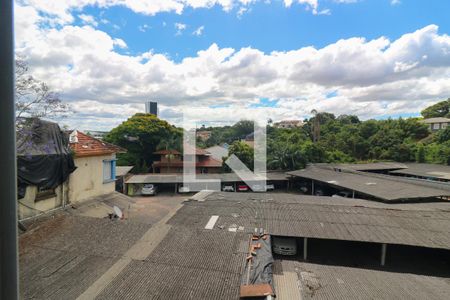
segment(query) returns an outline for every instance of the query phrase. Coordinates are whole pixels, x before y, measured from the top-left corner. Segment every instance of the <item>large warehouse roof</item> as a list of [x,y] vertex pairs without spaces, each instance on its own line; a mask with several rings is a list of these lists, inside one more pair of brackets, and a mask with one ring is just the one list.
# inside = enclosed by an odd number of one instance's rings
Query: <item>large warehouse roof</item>
[[168,223],[195,229],[203,229],[213,215],[218,217],[213,229],[249,233],[253,232],[255,228],[264,228],[269,234],[285,236],[345,240],[408,245],[435,248],[450,249],[450,203],[440,203],[416,204],[386,204],[356,199],[340,199],[329,197],[308,196],[280,193],[267,194],[255,193],[214,193],[206,194],[205,201],[188,201]]
[[358,164],[356,163],[352,164],[348,163],[336,164],[322,164],[328,166],[332,166],[336,168],[360,171],[382,171],[395,170],[408,168],[405,164],[396,162],[376,162],[374,163],[364,163]]
[[443,179],[450,180],[450,166],[440,165],[436,164],[414,163],[406,163],[406,169],[397,170],[393,171],[390,171],[390,173],[399,174],[409,175],[422,177],[429,178]]
[[292,176],[309,179],[324,183],[339,188],[344,188],[377,198],[383,201],[401,201],[415,199],[420,199],[446,196],[450,196],[450,186],[429,183],[416,180],[410,180],[398,178],[390,176],[352,171],[338,171],[332,168],[309,166],[305,169],[286,173]]
[[[183,183],[183,174],[178,175],[174,174],[170,175],[166,174],[138,174],[130,177],[126,182],[127,184],[132,183],[151,183],[155,184],[162,183]],[[218,174],[197,174],[196,177],[198,180],[202,180],[219,179],[223,182],[239,182],[243,180],[234,173],[222,173]],[[273,181],[287,180],[285,173],[274,172],[270,172],[266,174],[267,180],[275,180]]]

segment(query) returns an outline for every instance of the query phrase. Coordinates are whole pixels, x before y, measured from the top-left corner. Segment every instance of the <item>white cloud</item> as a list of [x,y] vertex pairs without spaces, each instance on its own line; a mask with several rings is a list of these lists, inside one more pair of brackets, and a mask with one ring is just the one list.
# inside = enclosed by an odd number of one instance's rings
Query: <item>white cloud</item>
[[98,26],[98,23],[92,15],[91,15],[82,14],[78,15],[78,18],[82,20],[84,24],[91,25],[95,27]]
[[[72,23],[74,20],[72,13],[78,11],[87,6],[96,6],[103,9],[115,6],[123,6],[137,13],[148,15],[153,15],[164,12],[170,12],[180,14],[187,8],[211,8],[215,6],[220,6],[225,11],[230,11],[234,9],[238,10],[238,16],[240,16],[249,9],[249,6],[255,3],[263,1],[267,2],[269,0],[59,0],[55,1],[45,0],[16,0],[23,6],[32,6],[37,10],[49,16],[53,23],[59,25]],[[319,0],[283,0],[285,7],[289,7],[294,3],[298,3],[303,5],[314,14],[318,14]],[[334,0],[339,3],[350,3],[355,2],[355,0]],[[399,0],[392,0],[392,2],[399,2]]]
[[199,27],[194,31],[193,32],[192,34],[197,36],[201,36],[203,33],[205,27],[203,25]]
[[175,27],[177,31],[176,30],[176,35],[181,35],[183,31],[187,28],[187,25],[182,23],[175,23],[174,26]]
[[401,1],[399,0],[391,0],[390,4],[391,2],[391,5],[397,5],[401,4]]
[[145,24],[138,26],[138,30],[142,32],[146,32],[147,30],[151,28],[148,24]]
[[[33,7],[16,6],[16,51],[27,58],[34,76],[46,82],[74,106],[77,113],[67,121],[69,125],[85,127],[80,129],[110,128],[134,113],[143,109],[143,102],[151,97],[160,103],[162,116],[173,122],[180,121],[180,116],[183,111],[195,120],[235,121],[253,114],[263,119],[301,118],[308,115],[311,109],[326,110],[337,114],[354,113],[366,118],[390,114],[413,113],[438,100],[447,98],[450,93],[450,36],[438,33],[438,26],[430,25],[391,41],[384,37],[371,40],[360,38],[343,39],[322,48],[306,47],[295,50],[266,53],[254,48],[233,49],[220,47],[214,44],[192,56],[177,62],[162,54],[151,51],[138,55],[118,54],[116,47],[126,46],[126,42],[90,26],[63,25],[56,28],[39,27],[42,18]],[[248,106],[261,98],[277,99],[277,108],[262,107],[252,108]],[[330,98],[325,97],[332,91],[337,91],[337,96]]]
[[123,40],[119,38],[115,38],[114,40],[113,38],[113,43],[114,45],[119,47],[120,48],[125,49],[123,48],[127,48],[127,44]]

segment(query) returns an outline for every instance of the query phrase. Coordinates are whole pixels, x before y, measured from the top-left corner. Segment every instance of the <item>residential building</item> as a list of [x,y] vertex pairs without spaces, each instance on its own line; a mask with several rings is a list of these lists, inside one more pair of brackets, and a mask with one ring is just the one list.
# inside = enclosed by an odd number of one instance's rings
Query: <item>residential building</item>
[[282,121],[274,123],[274,127],[279,128],[294,128],[301,127],[304,125],[303,121],[299,120],[282,120]]
[[[160,160],[156,161],[152,164],[153,172],[156,173],[183,173],[183,154],[176,150],[161,150],[153,153],[160,156]],[[205,173],[220,173],[222,169],[222,161],[217,159],[213,158],[209,152],[205,150],[197,148],[195,152],[195,158],[191,161],[195,161],[195,165],[196,173],[200,174]]]
[[70,147],[74,153],[74,160],[77,168],[71,175],[69,179],[69,198],[70,202],[76,202],[91,197],[97,196],[103,194],[114,192],[115,188],[116,153],[121,153],[127,151],[118,146],[99,140],[81,132],[76,130],[70,133]]
[[211,136],[211,131],[203,130],[201,130],[196,132],[196,137],[200,139],[201,141],[205,141],[209,139]]
[[436,131],[447,128],[449,125],[450,127],[450,118],[438,117],[436,118],[430,118],[422,120],[420,121],[423,123],[428,125],[429,127],[430,131]]
[[152,102],[150,101],[145,103],[145,112],[148,114],[153,114],[154,116],[158,116],[158,107],[157,102]]
[[71,132],[68,140],[67,135],[60,130],[57,124],[40,120],[34,120],[30,128],[32,139],[25,142],[27,149],[20,151],[18,157],[18,171],[19,190],[23,191],[19,195],[19,219],[31,217],[56,208],[63,207],[69,203],[82,202],[88,198],[114,192],[115,188],[115,167],[116,153],[125,152],[123,148],[107,143],[76,130]]

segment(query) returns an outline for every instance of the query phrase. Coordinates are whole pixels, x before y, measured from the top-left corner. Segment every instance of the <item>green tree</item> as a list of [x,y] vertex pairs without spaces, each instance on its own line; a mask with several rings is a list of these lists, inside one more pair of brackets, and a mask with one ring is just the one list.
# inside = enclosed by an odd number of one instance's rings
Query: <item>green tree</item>
[[181,137],[183,131],[174,126],[163,120],[162,120],[151,114],[146,114],[138,113],[133,116],[109,132],[105,137],[105,141],[110,142],[125,148],[129,152],[122,154],[118,154],[118,165],[132,165],[136,166],[137,171],[140,171],[144,165],[151,166],[155,158],[153,154],[162,140],[170,138],[172,136],[177,136]]
[[420,163],[424,163],[425,161],[425,149],[423,145],[423,144],[420,143],[417,148],[416,155],[416,162]]
[[421,113],[424,118],[443,117],[445,117],[450,118],[450,97],[449,99],[442,101],[424,109]]
[[[229,150],[229,156],[233,155],[233,154],[237,156],[241,161],[243,163],[251,170],[255,169],[254,168],[254,149],[244,142],[239,141],[235,141],[230,145]],[[229,168],[224,164],[224,168],[229,171]],[[225,161],[228,157],[223,160]]]

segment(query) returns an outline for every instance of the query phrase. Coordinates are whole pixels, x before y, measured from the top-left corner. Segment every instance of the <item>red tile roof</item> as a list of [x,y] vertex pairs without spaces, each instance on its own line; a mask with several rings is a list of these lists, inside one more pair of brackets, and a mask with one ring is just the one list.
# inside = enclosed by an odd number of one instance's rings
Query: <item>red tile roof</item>
[[[161,155],[173,154],[175,155],[179,155],[183,154],[176,150],[160,150],[155,152],[152,154]],[[195,151],[196,153],[196,155],[204,155],[206,156],[212,154],[207,151],[201,148],[196,147]]]
[[170,154],[177,155],[181,155],[181,153],[179,151],[175,150],[160,150],[155,152],[152,154],[161,155],[166,155]]
[[[206,168],[213,167],[222,167],[222,161],[217,160],[211,157],[208,157],[208,159],[201,161],[196,162],[195,165],[197,167],[208,167]],[[155,167],[168,167],[166,166],[175,167],[183,167],[184,163],[183,161],[171,161],[170,163],[165,161],[163,162],[159,161],[155,161],[152,166]]]
[[71,136],[69,145],[74,152],[76,157],[83,157],[104,155],[116,153],[122,153],[126,152],[126,149],[100,140],[83,133],[75,130],[69,135]]

